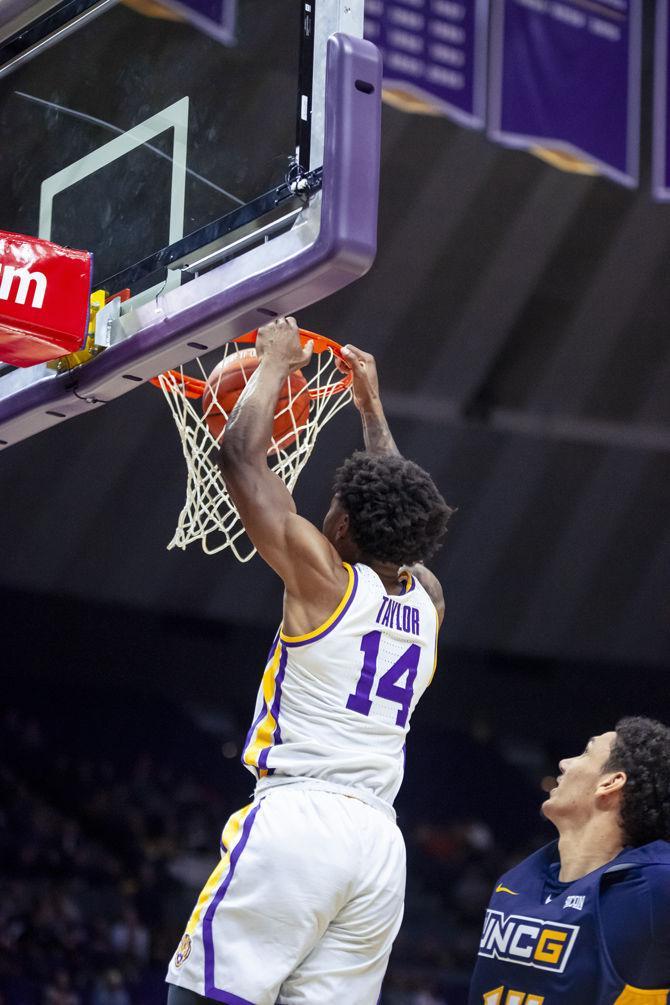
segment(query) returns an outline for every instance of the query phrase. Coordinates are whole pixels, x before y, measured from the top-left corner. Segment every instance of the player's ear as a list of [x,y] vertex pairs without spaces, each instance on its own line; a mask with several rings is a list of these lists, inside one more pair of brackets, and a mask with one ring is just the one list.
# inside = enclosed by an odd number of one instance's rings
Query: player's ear
[[335,530],[335,536],[336,540],[342,540],[349,535],[350,524],[349,515],[343,508],[339,514]]
[[600,778],[596,791],[596,797],[608,801],[620,795],[627,781],[627,776],[625,772],[619,770],[604,773]]

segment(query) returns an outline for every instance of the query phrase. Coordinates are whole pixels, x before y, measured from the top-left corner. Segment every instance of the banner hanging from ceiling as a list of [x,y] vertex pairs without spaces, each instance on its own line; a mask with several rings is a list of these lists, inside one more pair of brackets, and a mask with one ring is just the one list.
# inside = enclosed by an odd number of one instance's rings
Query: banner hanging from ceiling
[[670,64],[670,21],[668,0],[656,0],[656,30],[654,114],[653,159],[652,175],[653,195],[657,200],[666,202],[670,200],[670,121],[668,117],[668,110],[670,106],[670,75],[668,71]]
[[489,0],[365,0],[365,37],[376,44],[382,52],[384,60],[384,86],[386,99],[410,111],[441,113],[463,125],[482,129],[485,123],[488,14]]
[[640,104],[642,0],[494,0],[491,10],[488,135],[498,142],[520,148],[545,148],[585,162],[619,183],[633,187],[639,182]]

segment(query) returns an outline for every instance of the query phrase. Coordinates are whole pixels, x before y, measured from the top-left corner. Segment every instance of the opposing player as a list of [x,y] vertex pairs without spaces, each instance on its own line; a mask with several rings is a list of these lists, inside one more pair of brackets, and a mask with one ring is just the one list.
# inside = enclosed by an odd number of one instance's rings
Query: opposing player
[[321,531],[299,516],[289,491],[267,465],[275,405],[289,373],[309,362],[312,346],[302,347],[293,318],[275,320],[260,330],[256,346],[261,362],[231,415],[222,443],[220,461],[226,484],[252,543],[285,583],[283,621],[271,648],[242,759],[257,779],[254,801],[229,819],[222,836],[222,860],[203,890],[168,971],[169,1005],[196,1005],[200,996],[235,1005],[376,1005],[391,948],[402,919],[406,853],[392,806],[402,780],[405,742],[412,713],[435,671],[437,632],[444,613],[443,593],[435,577],[422,565],[441,544],[451,512],[427,472],[399,455],[383,414],[373,357],[352,347],[345,347],[342,368],[353,372],[354,399],[362,417],[366,452],[352,455],[336,473],[334,497]]
[[581,755],[561,761],[558,782],[543,806],[543,815],[557,827],[559,838],[501,877],[489,903],[470,993],[471,1005],[666,1005],[670,996],[670,729],[646,718],[621,719],[614,731],[591,738]]

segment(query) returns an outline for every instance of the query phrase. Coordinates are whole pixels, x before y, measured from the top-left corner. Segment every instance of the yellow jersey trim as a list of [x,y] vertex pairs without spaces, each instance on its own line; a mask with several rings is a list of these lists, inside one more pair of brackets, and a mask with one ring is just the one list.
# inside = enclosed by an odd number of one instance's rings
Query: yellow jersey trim
[[354,569],[349,563],[344,562],[343,566],[347,570],[349,578],[348,584],[343,597],[334,611],[322,625],[307,634],[296,636],[292,636],[286,635],[281,629],[280,634],[281,640],[291,644],[313,640],[328,630],[338,618],[349,601],[353,591],[355,582]]
[[626,985],[622,993],[616,1000],[615,1005],[666,1005],[670,993],[670,989],[645,990]]

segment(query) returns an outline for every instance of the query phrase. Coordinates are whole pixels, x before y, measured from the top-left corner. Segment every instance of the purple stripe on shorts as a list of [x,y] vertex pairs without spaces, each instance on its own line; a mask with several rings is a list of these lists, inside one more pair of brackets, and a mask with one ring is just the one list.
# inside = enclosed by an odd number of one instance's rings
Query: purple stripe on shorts
[[246,845],[255,818],[260,808],[259,803],[250,812],[245,820],[240,839],[230,853],[229,867],[225,878],[216,893],[205,914],[203,921],[203,934],[205,995],[213,998],[228,1005],[254,1005],[254,1003],[226,991],[219,989],[215,986],[215,956],[213,934],[213,924],[215,912],[225,896],[236,869],[237,863]]
[[273,736],[273,741],[271,745],[263,749],[259,757],[259,769],[267,769],[267,761],[270,750],[275,746],[281,743],[281,731],[279,721],[282,688],[288,655],[288,651],[282,642],[282,649],[278,671],[275,681],[275,692],[271,710],[271,714],[275,721],[276,725]]
[[255,1004],[246,999],[225,991],[217,989],[209,989],[208,993],[208,997],[212,998],[217,1001],[224,1003],[224,1005],[253,1005]]
[[351,593],[343,609],[338,616],[328,628],[311,638],[300,641],[294,642],[282,639],[283,646],[298,647],[311,644],[321,639],[331,632],[338,625],[349,609],[356,594],[358,582],[358,575],[355,566],[352,566],[353,578],[353,583]]

